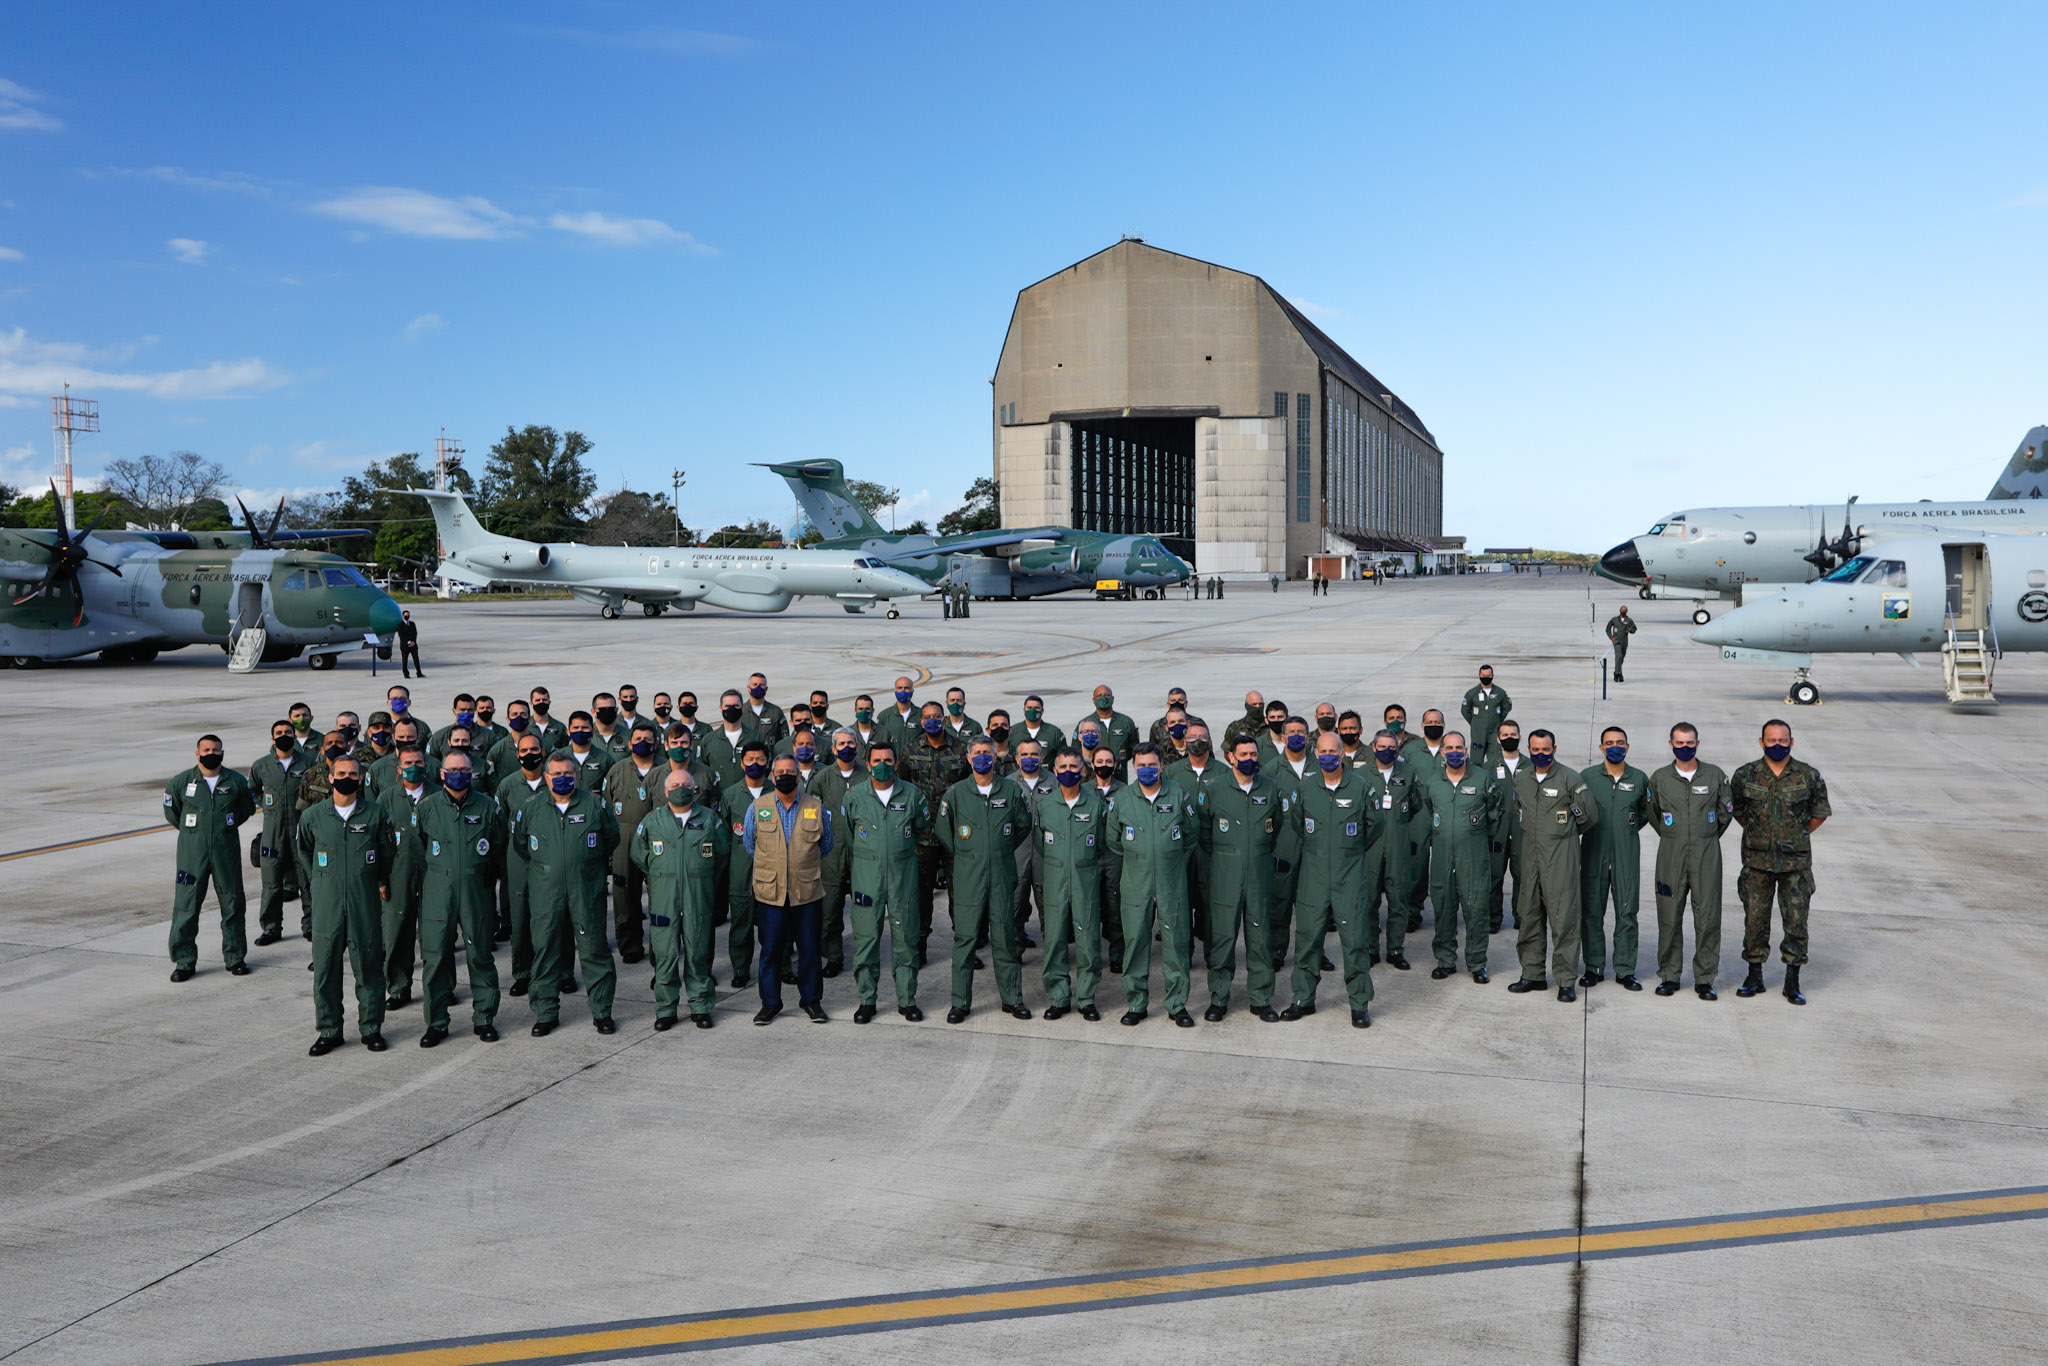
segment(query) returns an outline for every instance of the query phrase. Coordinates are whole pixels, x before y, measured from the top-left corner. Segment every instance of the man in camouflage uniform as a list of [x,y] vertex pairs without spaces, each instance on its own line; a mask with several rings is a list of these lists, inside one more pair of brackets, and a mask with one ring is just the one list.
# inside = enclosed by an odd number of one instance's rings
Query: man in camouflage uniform
[[[966,745],[947,733],[941,704],[929,701],[923,705],[916,730],[897,753],[896,771],[923,794],[928,809],[936,814],[948,790],[970,772]],[[918,899],[919,933],[916,948],[917,967],[922,968],[927,960],[927,945],[932,929],[934,900],[942,871],[950,873],[950,858],[934,825],[929,822],[918,829]]]
[[1258,740],[1265,727],[1265,703],[1262,694],[1255,690],[1245,694],[1243,714],[1228,725],[1224,733],[1222,753],[1226,755],[1234,754],[1237,741],[1242,738]]
[[1759,741],[1765,756],[1737,769],[1730,781],[1735,819],[1743,826],[1743,864],[1737,883],[1745,914],[1743,958],[1751,967],[1737,995],[1751,997],[1763,989],[1762,965],[1768,956],[1774,893],[1782,919],[1781,957],[1786,966],[1783,994],[1794,1004],[1806,1003],[1799,984],[1800,969],[1807,960],[1807,916],[1813,888],[1810,835],[1832,814],[1824,779],[1813,767],[1791,757],[1793,739],[1790,724],[1775,718],[1764,725]]

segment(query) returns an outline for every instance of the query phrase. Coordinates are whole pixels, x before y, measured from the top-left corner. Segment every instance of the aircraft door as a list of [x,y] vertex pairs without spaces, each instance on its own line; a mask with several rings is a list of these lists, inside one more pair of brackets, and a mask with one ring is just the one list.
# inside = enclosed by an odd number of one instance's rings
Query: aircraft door
[[1981,543],[1944,544],[1946,604],[1954,629],[1965,631],[1981,631],[1988,627],[1989,571],[1985,545]]
[[262,627],[264,623],[263,586],[262,582],[244,581],[237,585],[233,632],[238,635],[243,630]]

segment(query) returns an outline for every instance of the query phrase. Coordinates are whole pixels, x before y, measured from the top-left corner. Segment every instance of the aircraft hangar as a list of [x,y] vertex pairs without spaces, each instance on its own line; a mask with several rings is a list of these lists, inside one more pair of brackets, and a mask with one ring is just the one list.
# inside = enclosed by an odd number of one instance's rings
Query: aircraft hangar
[[1019,291],[993,382],[994,463],[1005,525],[1061,524],[1115,533],[1155,533],[1204,574],[1304,577],[1311,556],[1366,552],[1431,553],[1442,541],[1443,453],[1420,416],[1266,281],[1250,274],[1126,239]]

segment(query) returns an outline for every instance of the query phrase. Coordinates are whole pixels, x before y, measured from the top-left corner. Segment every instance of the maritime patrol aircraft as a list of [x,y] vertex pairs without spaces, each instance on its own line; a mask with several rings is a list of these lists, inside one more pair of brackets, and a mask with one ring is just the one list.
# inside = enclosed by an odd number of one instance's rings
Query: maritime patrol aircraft
[[[852,614],[895,599],[922,596],[925,583],[870,556],[841,550],[594,546],[578,543],[538,543],[497,535],[484,529],[460,494],[414,489],[432,508],[444,553],[438,574],[473,584],[508,583],[566,588],[576,599],[600,605],[602,617],[616,619],[629,601],[640,604],[644,615],[654,618],[672,608],[689,612],[700,603],[735,611],[765,613],[784,611],[797,596],[826,596]],[[895,619],[900,611],[891,604],[885,615]]]
[[2048,651],[2048,532],[1986,533],[1960,525],[1927,524],[1901,535],[1867,540],[1855,554],[1818,580],[1749,602],[1692,632],[1695,641],[1719,647],[1725,659],[1793,666],[1796,671],[1787,700],[1806,706],[1821,700],[1809,673],[1816,654],[1889,652],[1917,665],[1919,653],[1940,653],[1951,703],[1992,703],[1992,671],[2001,653]]
[[824,458],[764,466],[783,477],[823,538],[822,547],[863,552],[934,585],[962,573],[969,593],[978,598],[1027,598],[1095,586],[1102,580],[1117,580],[1151,598],[1186,579],[1193,571],[1152,535],[1119,535],[1058,526],[1011,528],[947,536],[888,532],[853,499],[838,460]]
[[229,652],[229,668],[244,670],[305,655],[314,670],[333,669],[339,655],[369,646],[386,658],[401,615],[397,604],[339,555],[288,547],[294,541],[362,532],[280,531],[275,517],[266,532],[247,514],[245,531],[102,531],[98,519],[82,530],[71,530],[53,487],[56,529],[0,529],[0,659],[17,668],[96,654],[106,663],[149,663],[162,652],[196,644],[216,644]]
[[1888,537],[1933,527],[1994,532],[2048,529],[2048,502],[2038,501],[2048,489],[2048,425],[2028,431],[1984,501],[1897,503],[1859,506],[1855,497],[1841,510],[1822,505],[1688,508],[1660,520],[1644,534],[1611,548],[1598,563],[1600,575],[1638,590],[1644,598],[1685,598],[1701,602],[1692,615],[1695,624],[1705,624],[1712,615],[1703,603],[1710,598],[1733,598],[1738,604],[1820,578],[1857,554],[1866,538]]

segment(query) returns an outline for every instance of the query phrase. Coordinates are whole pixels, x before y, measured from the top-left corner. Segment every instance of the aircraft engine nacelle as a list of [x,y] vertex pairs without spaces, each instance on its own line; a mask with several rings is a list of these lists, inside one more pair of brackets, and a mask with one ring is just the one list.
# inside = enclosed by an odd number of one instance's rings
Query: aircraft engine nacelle
[[1076,568],[1077,548],[1071,545],[1039,543],[1015,557],[1013,564],[1015,572],[1027,574],[1070,573]]
[[518,573],[529,573],[545,569],[554,561],[550,549],[547,545],[523,544],[496,550],[474,550],[462,558],[476,568]]

